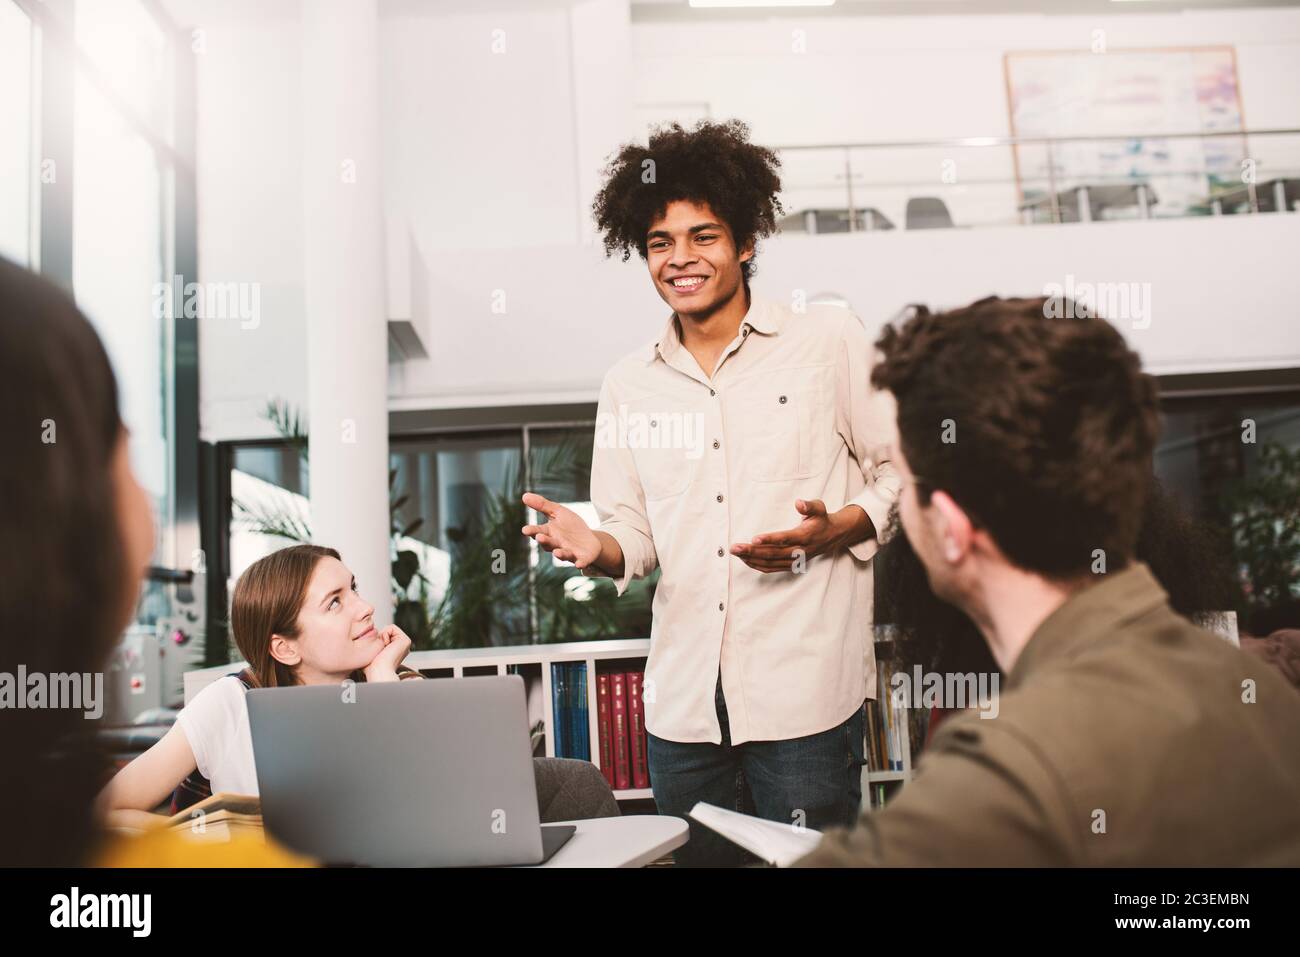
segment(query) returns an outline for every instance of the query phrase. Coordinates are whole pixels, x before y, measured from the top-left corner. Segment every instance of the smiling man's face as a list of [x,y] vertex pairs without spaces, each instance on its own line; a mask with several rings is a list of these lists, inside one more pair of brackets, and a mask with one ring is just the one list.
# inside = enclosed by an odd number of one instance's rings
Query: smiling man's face
[[737,250],[731,230],[709,206],[679,199],[668,204],[663,215],[652,223],[647,233],[647,262],[650,274],[661,297],[680,316],[704,318],[731,300],[741,289],[743,282],[741,265],[753,256],[752,243],[744,250]]

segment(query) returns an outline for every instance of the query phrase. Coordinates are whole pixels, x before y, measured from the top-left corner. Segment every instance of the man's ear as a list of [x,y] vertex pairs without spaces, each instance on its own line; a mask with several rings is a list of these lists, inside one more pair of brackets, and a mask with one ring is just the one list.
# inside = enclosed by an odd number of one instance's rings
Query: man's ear
[[936,523],[934,531],[943,559],[953,566],[961,561],[971,550],[974,529],[969,517],[960,506],[946,493],[939,489],[932,493],[930,503]]
[[279,634],[273,634],[269,646],[269,652],[275,660],[287,666],[292,667],[298,665],[301,661],[301,656],[299,652],[297,642]]
[[747,261],[753,257],[755,250],[755,241],[751,238],[747,244],[740,250],[739,257],[739,261],[743,263]]

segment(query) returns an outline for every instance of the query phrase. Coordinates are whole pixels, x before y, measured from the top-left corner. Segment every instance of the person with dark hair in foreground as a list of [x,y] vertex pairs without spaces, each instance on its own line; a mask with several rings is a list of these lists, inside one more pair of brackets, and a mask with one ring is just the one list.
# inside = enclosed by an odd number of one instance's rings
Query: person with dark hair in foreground
[[[87,701],[48,700],[34,707],[31,688],[90,687],[101,677],[114,642],[131,619],[154,542],[149,501],[130,467],[127,432],[120,418],[115,376],[98,336],[70,299],[52,284],[0,258],[0,503],[0,764],[7,782],[0,790],[0,866],[64,866],[96,863],[111,866],[298,866],[308,862],[268,841],[236,839],[227,844],[195,843],[168,829],[128,839],[111,833],[96,813],[93,801],[109,770],[91,738],[92,721],[86,720]],[[14,693],[27,696],[23,707],[15,707]],[[27,688],[13,680],[25,675]]]
[[996,712],[966,712],[943,723],[910,781],[884,810],[862,816],[855,828],[831,828],[799,865],[1297,865],[1300,858],[1300,699],[1276,670],[1178,616],[1147,566],[1135,558],[1150,483],[1157,428],[1156,387],[1114,327],[1104,321],[1044,319],[1046,315],[1074,315],[1043,299],[985,300],[948,313],[924,314],[882,332],[873,382],[896,398],[898,435],[892,454],[902,476],[900,520],[935,593],[973,619],[1006,680]]

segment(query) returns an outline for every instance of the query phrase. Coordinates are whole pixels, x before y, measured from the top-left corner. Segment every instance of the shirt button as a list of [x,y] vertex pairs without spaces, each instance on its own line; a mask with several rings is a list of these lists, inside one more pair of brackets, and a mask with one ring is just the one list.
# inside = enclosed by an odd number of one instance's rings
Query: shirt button
[[716,438],[713,442],[713,448],[716,449],[720,448],[720,443]]
[[779,400],[780,404],[787,404],[787,397],[784,395],[780,395]]
[[720,546],[717,551],[717,555],[720,557],[724,557],[724,549]]
[[716,497],[716,501],[720,503],[723,502],[723,495],[719,494]]
[[749,331],[749,326],[748,328],[747,326],[742,328],[742,336],[747,336]]
[[724,610],[724,605],[721,601],[718,606],[720,612]]
[[716,395],[716,391],[712,389],[710,389],[710,393],[711,397]]

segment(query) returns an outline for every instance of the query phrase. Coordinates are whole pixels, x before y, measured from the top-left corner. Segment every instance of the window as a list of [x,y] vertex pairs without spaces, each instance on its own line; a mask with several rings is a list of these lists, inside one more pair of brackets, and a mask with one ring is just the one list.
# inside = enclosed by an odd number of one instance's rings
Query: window
[[1157,475],[1184,507],[1222,533],[1222,547],[1230,551],[1242,592],[1238,611],[1245,614],[1240,626],[1253,634],[1266,634],[1281,626],[1300,627],[1300,387],[1244,388],[1230,374],[1200,377],[1200,388],[1167,394],[1162,400],[1162,432],[1155,458]]
[[32,111],[32,26],[27,16],[11,2],[0,2],[0,129],[5,133],[0,139],[0,255],[26,266],[31,263],[31,213],[34,179],[31,160],[34,153]]
[[[171,451],[174,447],[169,426],[170,391],[174,378],[169,360],[170,324],[154,307],[155,286],[163,282],[162,208],[161,177],[152,147],[132,129],[96,87],[83,75],[77,80],[74,123],[73,286],[78,305],[96,327],[115,370],[123,418],[129,429],[132,463],[137,476],[151,495],[161,533],[172,527]],[[165,539],[159,542],[158,564],[175,564]]]
[[[411,635],[416,648],[479,646],[649,636],[651,600],[658,573],[632,584],[621,599],[609,579],[587,578],[569,563],[556,560],[519,531],[531,519],[520,498],[527,488],[574,509],[593,526],[596,521],[588,490],[594,423],[582,422],[394,436],[390,441],[393,595],[396,623]],[[292,542],[310,540],[306,445],[277,441],[229,445],[230,497],[226,512],[229,535],[228,590],[248,564]]]
[[108,723],[124,723],[141,709],[180,700],[180,668],[201,649],[205,617],[202,556],[198,549],[196,334],[192,323],[173,320],[161,290],[172,273],[193,274],[194,220],[190,191],[177,192],[178,169],[193,165],[193,143],[177,143],[172,127],[177,89],[191,89],[192,57],[173,57],[175,30],[161,5],[135,0],[23,2],[0,0],[0,213],[0,254],[40,271],[48,279],[70,291],[99,334],[114,369],[134,470],[153,500],[157,532],[151,572],[121,653],[138,661],[143,641],[155,641],[168,650],[160,678],[143,683],[144,694],[111,686],[105,712]]

